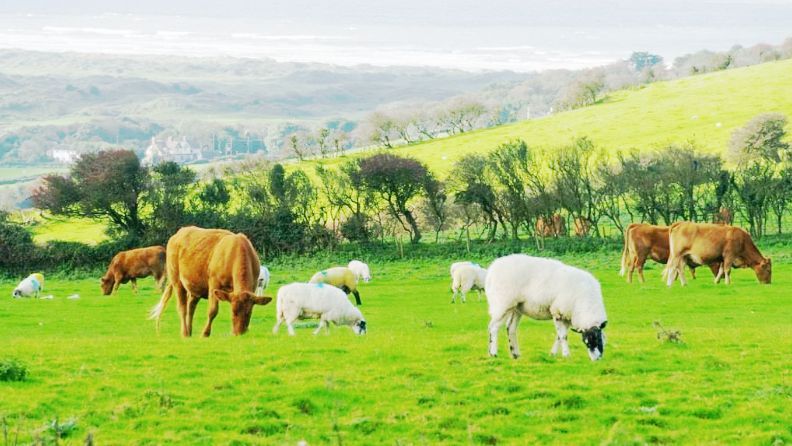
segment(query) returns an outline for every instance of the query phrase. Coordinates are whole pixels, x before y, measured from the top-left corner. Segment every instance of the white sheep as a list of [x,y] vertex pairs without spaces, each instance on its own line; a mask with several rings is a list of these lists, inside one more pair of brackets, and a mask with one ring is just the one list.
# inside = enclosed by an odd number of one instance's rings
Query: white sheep
[[362,305],[362,303],[359,292],[357,289],[357,279],[355,273],[350,269],[346,267],[332,267],[318,272],[313,275],[309,281],[309,283],[317,284],[318,283],[325,283],[339,288],[347,294],[352,293],[355,297],[357,305]]
[[263,292],[267,287],[269,283],[270,279],[270,273],[267,267],[263,265],[260,266],[260,271],[257,283],[257,287],[254,293],[258,296],[263,296]]
[[453,293],[451,303],[455,303],[458,294],[461,295],[461,301],[466,303],[466,295],[471,289],[475,289],[478,293],[479,301],[481,300],[481,292],[484,288],[487,274],[487,270],[479,265],[474,263],[466,262],[458,262],[452,265],[451,272],[452,283],[451,288]]
[[358,260],[353,260],[349,262],[348,267],[354,273],[358,281],[362,280],[367,283],[371,280],[371,275],[370,270],[368,265]]
[[44,276],[40,273],[33,273],[21,281],[13,291],[12,296],[13,298],[28,297],[34,297],[39,298],[40,292],[44,290]]
[[346,325],[351,327],[355,334],[363,334],[367,332],[366,322],[360,310],[349,301],[346,294],[340,289],[324,283],[293,283],[281,287],[278,291],[276,305],[276,323],[272,330],[276,335],[282,322],[285,322],[290,336],[295,334],[293,324],[298,319],[319,318],[319,325],[313,333],[317,335],[324,326],[329,332],[329,322],[339,325]]
[[604,353],[605,336],[603,330],[608,323],[599,282],[589,273],[556,260],[529,256],[521,254],[515,254],[496,259],[488,269],[485,289],[491,318],[489,325],[489,355],[497,356],[497,338],[500,325],[506,323],[511,354],[516,360],[520,355],[516,334],[520,318],[524,315],[540,320],[554,319],[557,335],[550,354],[556,355],[560,345],[564,357],[569,356],[567,337],[568,328],[582,333],[583,342],[587,346],[591,360],[598,360]]

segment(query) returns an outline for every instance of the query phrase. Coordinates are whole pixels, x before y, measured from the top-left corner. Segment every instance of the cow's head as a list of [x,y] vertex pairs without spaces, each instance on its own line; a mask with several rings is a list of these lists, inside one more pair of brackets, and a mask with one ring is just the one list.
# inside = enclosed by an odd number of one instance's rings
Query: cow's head
[[767,284],[771,283],[772,268],[771,259],[769,258],[763,258],[758,264],[754,266],[754,270],[758,279],[760,283]]
[[110,295],[114,287],[115,283],[114,277],[109,275],[105,275],[100,279],[100,283],[103,295]]
[[247,331],[251,318],[254,305],[266,305],[272,301],[272,297],[262,296],[257,296],[253,293],[246,291],[239,293],[228,292],[217,289],[214,292],[214,296],[219,300],[230,302],[232,310],[233,335],[239,335],[243,334]]
[[607,320],[598,327],[593,327],[581,332],[583,341],[588,350],[591,361],[595,361],[601,358],[604,354],[604,347],[606,342],[605,335],[603,331],[607,324]]

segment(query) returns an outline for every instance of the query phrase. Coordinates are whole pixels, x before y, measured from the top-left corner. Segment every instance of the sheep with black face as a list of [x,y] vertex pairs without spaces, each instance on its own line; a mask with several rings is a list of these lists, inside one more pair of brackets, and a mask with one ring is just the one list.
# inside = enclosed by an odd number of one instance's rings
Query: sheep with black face
[[485,288],[491,319],[489,326],[489,354],[497,357],[497,336],[501,325],[506,324],[511,354],[516,360],[520,355],[516,335],[519,322],[523,315],[540,320],[553,319],[556,330],[556,338],[550,353],[554,355],[561,349],[563,357],[569,356],[567,337],[569,329],[580,332],[592,360],[599,360],[604,355],[605,337],[603,330],[608,323],[599,282],[589,273],[556,260],[529,256],[521,254],[515,254],[496,259],[488,269]]

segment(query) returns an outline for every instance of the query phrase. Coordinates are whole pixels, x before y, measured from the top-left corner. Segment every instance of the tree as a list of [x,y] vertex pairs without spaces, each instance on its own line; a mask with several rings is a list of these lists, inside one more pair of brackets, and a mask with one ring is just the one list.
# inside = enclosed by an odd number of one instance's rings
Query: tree
[[786,120],[784,115],[774,113],[758,115],[743,127],[733,132],[727,153],[728,160],[736,165],[732,179],[732,186],[743,205],[740,209],[749,223],[751,234],[759,238],[765,231],[767,213],[774,203],[781,209],[785,208],[789,191],[783,182],[778,182],[783,176],[785,161],[792,159],[789,144],[784,141]]
[[320,180],[320,184],[323,191],[323,196],[330,206],[330,211],[335,219],[346,217],[340,227],[343,236],[351,241],[367,241],[370,235],[368,224],[373,199],[371,193],[365,189],[361,183],[362,179],[360,175],[360,159],[353,159],[344,163],[336,170],[327,168],[321,165],[316,166],[316,173]]
[[663,57],[658,55],[645,52],[633,52],[628,60],[631,66],[635,71],[639,72],[645,69],[650,68],[663,62]]
[[599,100],[600,94],[604,91],[605,87],[604,77],[600,74],[591,74],[576,81],[569,86],[566,91],[560,104],[561,107],[567,109],[574,109],[595,104]]
[[392,148],[393,144],[392,140],[396,134],[396,124],[393,118],[390,117],[381,112],[374,112],[368,119],[371,130],[368,137],[371,142],[386,148]]
[[196,173],[191,169],[173,162],[166,162],[156,166],[152,169],[150,182],[145,198],[146,203],[152,209],[148,218],[148,239],[154,243],[163,243],[181,227],[187,224],[189,220],[187,215],[191,213],[186,206],[186,199],[192,185],[196,179]]
[[486,156],[473,153],[464,156],[456,161],[449,177],[455,191],[455,202],[468,209],[472,206],[478,206],[483,214],[488,232],[487,241],[495,240],[498,225],[505,226],[502,214],[498,206],[494,185],[487,179],[489,162]]
[[439,237],[440,231],[444,229],[449,217],[449,210],[447,204],[447,196],[444,183],[438,180],[431,174],[427,174],[424,183],[424,192],[426,197],[425,202],[424,213],[431,224],[435,232],[435,243],[439,243]]
[[289,146],[291,150],[297,157],[299,161],[303,161],[307,153],[307,151],[300,144],[299,138],[296,134],[292,134],[289,138]]
[[68,177],[53,175],[45,176],[42,185],[34,193],[32,198],[36,207],[48,210],[56,214],[108,220],[117,230],[122,231],[133,237],[139,237],[144,234],[145,226],[139,212],[149,179],[148,171],[143,167],[135,153],[130,150],[115,150],[84,154],[73,166]]
[[361,185],[372,193],[377,195],[384,201],[391,216],[399,222],[409,233],[413,244],[417,244],[421,237],[420,230],[408,203],[411,199],[420,193],[425,183],[428,172],[427,168],[417,160],[390,154],[379,154],[360,160],[359,179]]
[[327,127],[322,127],[318,132],[316,138],[316,142],[320,153],[322,157],[325,157],[329,151],[329,143],[330,131]]
[[576,221],[581,221],[593,226],[594,230],[598,234],[599,208],[595,205],[599,200],[599,190],[595,187],[596,177],[593,164],[594,147],[590,140],[584,137],[579,139],[573,144],[557,151],[551,160],[550,167],[553,172],[558,196],[561,204]]
[[522,139],[503,144],[490,153],[488,161],[488,167],[492,172],[492,183],[498,186],[497,195],[503,203],[498,206],[504,219],[509,222],[511,229],[511,236],[515,240],[519,239],[519,228],[523,223],[527,223],[531,218],[527,205],[528,204],[526,183],[530,176],[532,159],[526,143]]

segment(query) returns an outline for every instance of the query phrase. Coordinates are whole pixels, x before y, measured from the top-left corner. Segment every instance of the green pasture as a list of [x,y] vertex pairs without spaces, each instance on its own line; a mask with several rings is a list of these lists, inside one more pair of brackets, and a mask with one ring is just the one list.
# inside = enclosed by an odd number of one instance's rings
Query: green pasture
[[[779,247],[772,285],[760,287],[749,270],[734,271],[732,286],[714,285],[705,270],[687,288],[663,286],[657,266],[646,270],[648,283],[628,285],[618,275],[618,253],[569,257],[565,261],[591,270],[602,282],[609,319],[605,358],[592,364],[578,335],[570,336],[571,357],[566,359],[549,356],[555,333],[551,322],[523,319],[519,335],[524,357],[513,361],[507,354],[505,333],[501,333],[500,357],[487,357],[487,306],[472,293],[467,304],[450,305],[448,260],[371,264],[374,280],[360,287],[370,333],[356,338],[349,329],[333,327],[330,334],[312,335],[309,328],[298,329],[296,337],[271,334],[275,305],[256,308],[248,335],[231,337],[229,306],[223,302],[212,338],[179,338],[175,301],[166,310],[160,336],[145,314],[160,298],[151,279],[143,280],[139,296],[124,285],[116,297],[100,296],[98,279],[47,279],[45,294],[54,294],[54,300],[10,299],[13,282],[0,282],[0,362],[12,357],[28,366],[28,378],[21,382],[0,382],[0,419],[20,444],[53,439],[52,419],[68,426],[59,444],[81,444],[90,432],[98,445],[159,444],[213,445],[218,444],[359,444],[786,444],[792,441],[792,301],[792,264]],[[306,259],[300,266],[271,264],[272,280],[268,295],[285,283],[305,279],[322,266]],[[659,341],[653,322],[681,331],[684,345]],[[201,303],[196,314],[196,332],[203,326],[206,304]],[[65,299],[76,292],[80,299]]]
[[[448,138],[442,138],[395,149],[400,154],[412,156],[424,162],[434,171],[444,176],[449,172],[455,160],[468,153],[489,152],[499,145],[513,139],[523,139],[532,147],[551,149],[572,143],[576,138],[585,136],[610,152],[632,149],[648,150],[670,144],[691,142],[705,152],[722,153],[725,149],[732,132],[760,113],[777,112],[792,115],[792,94],[788,93],[792,84],[792,59],[651,84],[637,88],[609,93],[601,103],[591,106],[542,118],[466,133]],[[336,159],[322,162],[335,163]],[[308,161],[309,165],[320,161]]]
[[86,218],[55,216],[50,215],[45,219],[38,220],[36,224],[31,227],[31,232],[36,243],[41,244],[51,241],[58,241],[77,242],[94,245],[108,239],[106,232],[107,225],[99,221]]

